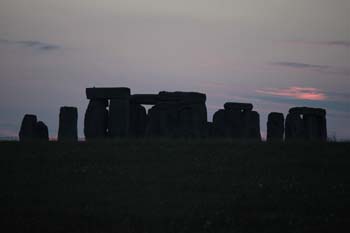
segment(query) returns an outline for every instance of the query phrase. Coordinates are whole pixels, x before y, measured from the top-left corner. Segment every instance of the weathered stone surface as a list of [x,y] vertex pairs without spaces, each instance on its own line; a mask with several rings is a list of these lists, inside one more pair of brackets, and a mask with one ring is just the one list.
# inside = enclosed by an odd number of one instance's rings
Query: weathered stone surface
[[65,106],[60,108],[59,121],[58,141],[77,141],[78,139],[77,125],[78,117],[78,109],[75,107],[69,107]]
[[206,99],[206,95],[202,93],[194,92],[169,92],[163,91],[158,93],[158,102],[175,102],[194,103],[205,103]]
[[84,132],[86,140],[102,138],[106,137],[107,133],[108,117],[108,111],[106,108],[108,104],[108,100],[90,100],[90,101],[85,114],[84,125]]
[[108,128],[109,136],[113,138],[118,137],[125,137],[129,135],[130,117],[130,100],[128,99],[112,99],[111,101],[110,99],[109,114],[109,119]]
[[129,133],[131,137],[143,137],[145,134],[146,127],[147,125],[148,119],[145,107],[139,104],[135,104],[133,102],[130,106],[130,124]]
[[44,122],[40,121],[36,123],[35,129],[36,139],[44,141],[48,141],[49,139],[49,135],[48,128]]
[[267,141],[281,141],[283,140],[284,130],[284,115],[281,113],[273,112],[268,115],[267,130]]
[[325,117],[326,113],[326,110],[324,109],[319,108],[301,107],[294,107],[289,110],[289,113],[303,115],[314,115],[318,116]]
[[130,103],[136,104],[153,105],[155,105],[158,101],[158,94],[136,94],[132,95],[130,101],[132,102]]
[[249,103],[240,103],[232,102],[228,102],[224,104],[224,109],[227,110],[234,110],[247,111],[251,111],[253,109],[253,105]]
[[97,99],[126,99],[130,98],[130,89],[126,87],[117,87],[113,88],[86,88],[86,94],[87,98],[92,100]]
[[297,140],[304,139],[305,137],[304,123],[303,120],[299,114],[293,113],[289,113],[286,118],[285,125],[285,137],[286,141],[291,140]]
[[36,136],[36,131],[37,119],[36,115],[26,114],[23,119],[21,125],[20,129],[19,136],[20,141],[29,141],[35,139],[37,135]]

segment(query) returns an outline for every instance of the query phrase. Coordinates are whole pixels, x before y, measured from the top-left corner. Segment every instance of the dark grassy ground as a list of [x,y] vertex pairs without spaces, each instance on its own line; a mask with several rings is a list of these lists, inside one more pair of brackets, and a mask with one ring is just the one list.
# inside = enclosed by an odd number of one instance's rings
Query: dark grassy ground
[[125,141],[66,144],[52,143],[32,143],[4,142],[0,143],[0,204],[1,232],[103,232],[216,232],[274,232],[278,233],[295,232],[350,232],[350,143],[306,144],[288,144],[244,143],[225,141],[134,141]]

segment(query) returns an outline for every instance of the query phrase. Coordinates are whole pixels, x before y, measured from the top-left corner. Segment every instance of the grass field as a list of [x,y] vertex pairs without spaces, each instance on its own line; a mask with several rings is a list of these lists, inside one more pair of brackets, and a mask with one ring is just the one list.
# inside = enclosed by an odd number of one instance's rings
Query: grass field
[[0,179],[1,189],[0,196],[1,232],[120,232],[124,233],[133,232],[211,232],[215,233],[228,232],[274,232],[278,233],[295,232],[350,232],[350,143],[330,143],[288,144],[248,143],[225,141],[214,141],[127,140],[123,141],[106,141],[86,143],[32,143],[4,142],[0,143]]

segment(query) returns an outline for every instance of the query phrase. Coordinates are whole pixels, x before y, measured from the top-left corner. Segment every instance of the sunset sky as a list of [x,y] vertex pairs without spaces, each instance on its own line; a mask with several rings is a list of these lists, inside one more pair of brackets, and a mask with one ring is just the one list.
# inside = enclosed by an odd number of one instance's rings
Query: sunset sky
[[266,132],[266,119],[269,112],[276,111],[286,113],[290,107],[299,106],[322,107],[327,109],[328,135],[333,138],[350,140],[350,0],[268,0],[262,1],[250,0],[51,0],[0,0],[0,137],[17,136],[22,118],[27,113],[35,114],[48,125],[51,137],[57,137],[59,106],[77,106],[79,110],[79,135],[83,136],[83,118],[88,102],[85,95],[85,88],[95,86],[126,86],[131,88],[132,93],[156,93],[163,90],[199,91],[207,94],[208,119],[212,121],[212,114],[227,102],[251,102],[260,115],[262,133]]

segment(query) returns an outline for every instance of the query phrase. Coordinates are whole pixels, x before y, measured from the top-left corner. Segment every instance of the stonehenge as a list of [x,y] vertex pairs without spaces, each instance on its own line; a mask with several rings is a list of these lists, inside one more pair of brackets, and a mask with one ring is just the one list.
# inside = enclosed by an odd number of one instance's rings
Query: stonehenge
[[[169,138],[226,138],[261,141],[260,122],[259,113],[253,110],[253,105],[249,103],[228,102],[220,109],[214,113],[212,122],[207,121],[206,95],[198,92],[170,92],[162,91],[157,94],[131,94],[129,88],[122,87],[120,88],[86,88],[86,96],[90,101],[85,114],[84,127],[85,136],[87,140],[101,138],[123,138],[127,137],[136,138],[158,138],[162,137]],[[272,112],[268,116],[266,141],[278,141],[300,139],[320,140],[325,141],[327,137],[325,110],[305,107],[290,108],[285,120],[283,113]],[[150,105],[148,112],[143,105]]]
[[49,139],[48,127],[41,121],[37,122],[37,116],[35,115],[30,114],[26,114],[23,119],[21,125],[19,133],[19,140],[22,141],[32,141],[37,140],[44,141],[48,141]]
[[58,142],[59,141],[77,141],[78,139],[77,123],[78,119],[78,109],[75,107],[69,107],[65,106],[60,108],[59,119]]
[[224,109],[221,109],[214,113],[212,125],[212,137],[219,137],[238,139],[244,139],[261,140],[260,125],[260,119],[259,115],[256,111],[252,111],[254,105],[246,103],[239,103],[229,102],[224,104]]
[[[162,91],[157,94],[131,94],[130,88],[124,87],[94,88],[86,88],[86,96],[89,101],[84,117],[84,133],[86,141],[99,139],[130,138],[226,138],[238,140],[246,140],[261,141],[260,122],[259,112],[254,111],[252,103],[225,102],[222,109],[217,110],[213,115],[212,123],[207,120],[206,94],[197,92],[184,92],[178,91],[172,92]],[[299,107],[290,108],[285,118],[283,113],[273,112],[268,114],[266,137],[266,141],[327,141],[327,133],[326,110],[321,108]],[[65,106],[60,108],[59,118],[58,141],[78,141],[78,108]],[[40,140],[45,141],[49,140],[48,128],[42,121],[38,121],[36,115],[26,114],[23,119],[19,133],[20,141]]]

